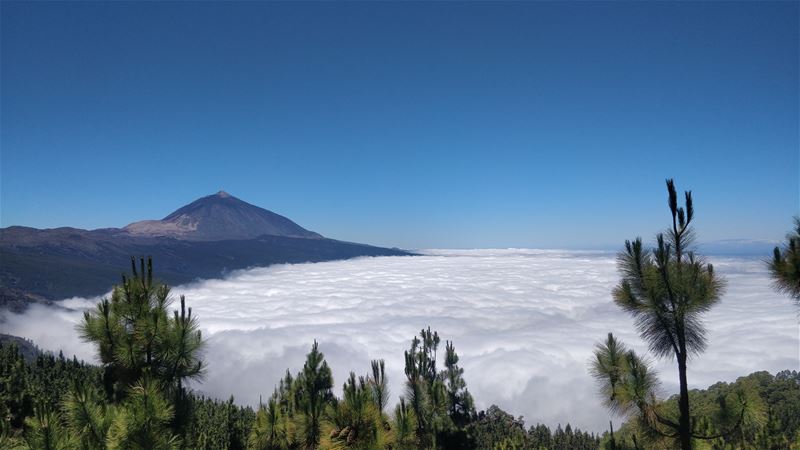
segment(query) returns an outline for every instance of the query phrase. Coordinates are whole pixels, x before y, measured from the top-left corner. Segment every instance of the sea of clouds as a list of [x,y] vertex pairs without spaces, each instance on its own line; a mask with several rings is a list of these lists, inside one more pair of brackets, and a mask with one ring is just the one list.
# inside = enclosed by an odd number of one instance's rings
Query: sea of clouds
[[[350,371],[366,375],[371,359],[385,358],[394,403],[403,390],[403,352],[423,326],[437,330],[443,340],[454,341],[466,379],[480,409],[496,404],[512,414],[524,416],[527,423],[570,424],[593,431],[606,430],[609,418],[587,369],[594,345],[610,331],[638,351],[646,353],[646,346],[639,338],[629,317],[613,304],[610,292],[618,281],[614,253],[512,249],[506,250],[432,250],[414,257],[375,257],[332,262],[275,266],[236,272],[222,280],[209,280],[173,288],[174,295],[184,295],[200,322],[207,344],[204,355],[209,364],[206,379],[193,387],[206,394],[253,405],[269,395],[288,367],[294,375],[301,367],[311,344],[316,338],[332,368],[338,391]],[[722,257],[710,259],[729,284],[721,303],[705,316],[709,339],[707,352],[690,363],[689,380],[691,387],[703,388],[717,381],[729,381],[758,370],[800,369],[800,330],[798,312],[790,299],[773,292],[762,260]],[[97,299],[74,299],[63,300],[61,309],[35,306],[23,315],[7,315],[3,332],[30,338],[41,347],[93,361],[95,351],[76,336],[75,327],[85,309],[93,306]],[[677,392],[677,373],[672,360],[656,360],[664,395]]]

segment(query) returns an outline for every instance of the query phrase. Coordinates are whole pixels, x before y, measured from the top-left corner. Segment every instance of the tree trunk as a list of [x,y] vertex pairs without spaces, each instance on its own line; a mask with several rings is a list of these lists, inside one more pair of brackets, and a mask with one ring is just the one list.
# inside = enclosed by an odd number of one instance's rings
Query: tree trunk
[[610,431],[610,444],[611,450],[616,450],[616,445],[614,436],[614,432],[613,425],[612,421],[609,421]]
[[681,448],[683,450],[692,450],[689,398],[687,380],[686,353],[685,348],[681,348],[681,353],[677,355],[678,359],[680,386],[679,411],[680,409],[679,429]]

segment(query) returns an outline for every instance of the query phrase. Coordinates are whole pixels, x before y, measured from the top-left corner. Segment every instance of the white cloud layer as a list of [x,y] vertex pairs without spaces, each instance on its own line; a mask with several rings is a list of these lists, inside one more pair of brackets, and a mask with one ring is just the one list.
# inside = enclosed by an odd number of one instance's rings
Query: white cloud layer
[[[207,379],[195,389],[224,399],[233,394],[240,403],[257,404],[260,396],[267,397],[287,368],[297,373],[314,338],[332,366],[337,389],[351,370],[364,375],[369,369],[369,359],[385,358],[394,402],[402,392],[403,352],[421,328],[431,326],[445,339],[454,341],[469,388],[481,409],[496,404],[514,415],[523,415],[529,425],[539,422],[554,426],[568,421],[586,430],[603,431],[610,416],[603,408],[587,369],[593,346],[611,331],[642,353],[647,347],[636,334],[631,319],[612,303],[610,293],[618,278],[613,254],[600,252],[513,250],[436,250],[417,257],[376,257],[324,263],[276,266],[236,272],[223,280],[210,280],[173,288],[174,295],[184,294],[199,319],[207,341],[206,358],[209,362]],[[705,316],[710,338],[707,352],[690,364],[689,383],[699,389],[720,380],[729,381],[758,370],[800,369],[797,310],[789,299],[772,292],[763,262],[754,259],[712,258],[718,271],[728,279],[728,289],[721,303]],[[79,340],[74,330],[82,309],[92,306],[97,299],[66,299],[62,305],[73,310],[33,307],[23,316],[8,315],[3,332],[32,338],[39,346],[92,360],[94,350]],[[671,360],[657,361],[665,395],[677,392],[677,372]]]

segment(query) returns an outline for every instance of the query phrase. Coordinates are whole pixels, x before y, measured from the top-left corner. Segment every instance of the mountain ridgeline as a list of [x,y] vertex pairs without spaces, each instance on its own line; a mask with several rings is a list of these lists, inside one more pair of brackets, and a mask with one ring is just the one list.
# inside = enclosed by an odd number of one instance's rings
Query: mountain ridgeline
[[283,263],[319,262],[365,256],[397,256],[411,254],[405,251],[330,239],[302,227],[288,218],[246,202],[221,191],[216,194],[201,198],[179,209],[162,219],[135,222],[124,227],[87,230],[66,227],[50,229],[39,229],[17,226],[0,229],[0,306],[20,311],[32,302],[43,302],[76,296],[92,296],[105,294],[109,287],[118,282],[121,274],[129,268],[131,256],[151,255],[158,263],[161,279],[171,284],[182,284],[196,279],[219,277],[232,270]]
[[131,235],[152,237],[159,236],[198,241],[211,241],[241,239],[252,239],[264,235],[304,238],[321,239],[321,235],[307,230],[287,218],[262,208],[250,204],[230,195],[226,192],[221,191],[216,194],[201,198],[177,210],[161,220],[149,220],[137,222],[128,225],[122,229]]

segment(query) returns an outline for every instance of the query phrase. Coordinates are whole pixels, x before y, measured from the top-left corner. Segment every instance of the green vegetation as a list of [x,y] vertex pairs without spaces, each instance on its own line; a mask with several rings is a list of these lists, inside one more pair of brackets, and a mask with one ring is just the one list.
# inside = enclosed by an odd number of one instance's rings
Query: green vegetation
[[429,328],[420,332],[419,338],[415,337],[412,341],[410,350],[405,352],[405,373],[407,378],[405,388],[405,396],[417,421],[416,432],[416,441],[419,447],[428,448],[463,448],[467,443],[467,436],[462,427],[472,420],[475,414],[472,398],[462,377],[463,370],[458,367],[458,358],[452,343],[446,342],[445,369],[437,372],[437,352],[440,341],[439,334]]
[[[342,399],[333,396],[330,370],[315,342],[302,369],[295,377],[288,371],[271,396],[254,411],[250,408],[237,406],[232,398],[227,401],[207,399],[184,389],[182,397],[174,396],[173,387],[148,374],[148,370],[120,396],[120,381],[111,384],[115,389],[107,391],[109,370],[72,359],[41,353],[32,361],[27,362],[15,344],[0,344],[0,411],[4,420],[0,438],[0,448],[39,449],[246,449],[408,449],[429,448],[452,449],[598,449],[601,437],[574,429],[568,424],[553,431],[540,424],[526,431],[521,418],[515,419],[494,405],[486,411],[475,412],[453,344],[446,343],[445,368],[436,373],[435,331],[424,330],[413,340],[410,352],[415,368],[425,367],[427,375],[419,375],[418,410],[425,418],[420,422],[410,400],[402,396],[391,417],[385,410],[388,391],[383,361],[373,361],[371,374],[363,376],[350,375],[344,384]],[[179,407],[184,419],[177,421]]]
[[[158,396],[141,388],[136,394],[139,398],[117,407],[103,396],[102,368],[51,354],[41,354],[27,363],[14,344],[0,344],[0,405],[4,427],[0,435],[0,448],[35,448],[94,449],[115,448],[109,440],[112,418],[125,409],[133,425],[115,428],[114,440],[125,438],[116,448],[137,448],[129,438],[158,438],[161,448],[222,449],[300,449],[303,418],[297,407],[299,400],[296,377],[289,375],[290,383],[282,382],[271,397],[254,412],[251,408],[236,405],[232,398],[226,401],[213,400],[187,393],[190,414],[189,423],[175,441],[171,426],[164,422],[165,401],[152,407],[162,419],[148,424],[140,420],[147,407],[142,401],[147,395],[154,399]],[[747,421],[739,433],[702,442],[698,449],[800,449],[800,372],[783,371],[774,376],[764,372],[756,372],[733,383],[718,383],[705,390],[689,391],[697,427],[707,434],[714,434],[728,419],[718,414],[718,404],[746,390],[763,405],[764,414]],[[344,398],[331,398],[323,415],[319,448],[418,449],[417,421],[406,400],[401,400],[391,416],[377,408],[375,377],[351,377],[346,381]],[[595,436],[567,425],[551,429],[544,425],[526,427],[522,420],[494,406],[478,413],[461,429],[468,438],[465,446],[449,448],[558,450],[611,448],[611,435]],[[666,443],[645,443],[640,422],[631,419],[615,433],[616,449],[672,448]],[[656,404],[659,411],[677,412],[678,396]],[[132,436],[131,431],[142,432],[141,436]],[[152,426],[150,435],[143,425]]]
[[[695,428],[706,436],[717,436],[711,439],[696,440],[695,448],[713,450],[741,449],[766,450],[800,450],[800,374],[796,371],[782,371],[773,376],[766,372],[755,372],[732,383],[717,383],[704,390],[689,391]],[[642,427],[640,422],[635,419],[627,422],[615,435],[616,449],[621,450],[652,448],[657,449],[673,448],[668,441],[655,442],[646,440],[647,429]],[[730,422],[739,420],[723,413],[725,403],[730,402],[738,403],[743,395],[748,397],[748,401],[759,405],[760,413],[747,415],[734,433],[719,433],[730,426]],[[674,396],[655,405],[656,409],[667,414],[677,412],[679,397]],[[612,448],[611,439],[608,434],[604,441],[605,448]]]
[[783,249],[775,247],[773,254],[773,258],[769,263],[769,267],[776,289],[781,292],[788,294],[800,305],[800,217],[795,217],[795,228],[792,233],[787,235],[787,241]]
[[[671,226],[663,233],[658,234],[656,248],[649,251],[644,249],[641,238],[625,242],[625,248],[618,256],[618,267],[623,278],[613,292],[614,302],[634,317],[636,328],[657,357],[674,357],[677,362],[680,391],[676,410],[665,407],[656,397],[657,379],[644,360],[615,339],[610,332],[604,344],[597,346],[591,372],[599,382],[605,403],[612,412],[633,418],[640,432],[640,440],[650,447],[666,442],[679,444],[683,450],[691,450],[696,440],[710,440],[731,435],[744,425],[745,420],[758,415],[758,405],[745,389],[720,401],[709,413],[727,419],[714,422],[717,426],[710,435],[704,432],[704,422],[692,415],[687,376],[687,363],[690,355],[699,355],[705,350],[706,342],[701,316],[718,302],[725,283],[703,259],[691,250],[695,235],[690,225],[695,217],[691,191],[686,191],[684,207],[678,207],[678,197],[673,181],[667,179],[668,203],[671,214]],[[616,446],[612,437],[611,446]]]

